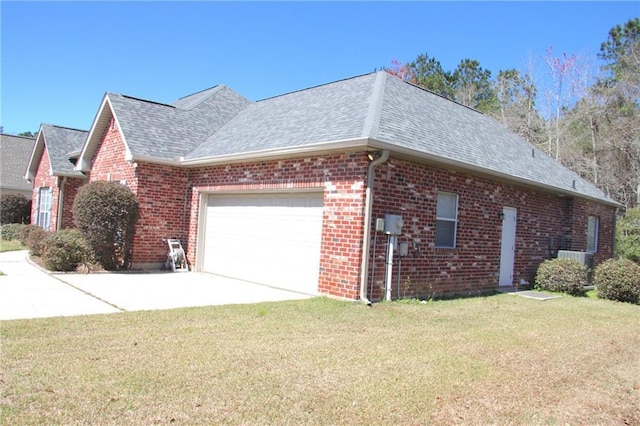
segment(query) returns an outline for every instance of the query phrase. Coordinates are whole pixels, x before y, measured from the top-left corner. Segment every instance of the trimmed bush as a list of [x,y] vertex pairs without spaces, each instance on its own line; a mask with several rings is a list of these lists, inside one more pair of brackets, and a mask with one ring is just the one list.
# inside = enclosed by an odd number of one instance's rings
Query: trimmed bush
[[53,271],[75,271],[78,266],[89,262],[91,257],[91,251],[88,243],[78,229],[65,229],[49,236],[46,241],[46,247],[42,255],[42,261],[46,269]]
[[51,233],[39,227],[33,227],[28,234],[28,236],[25,241],[25,245],[29,248],[31,255],[39,257],[43,254],[46,244],[48,238]]
[[640,301],[640,267],[632,261],[628,259],[609,259],[596,267],[594,275],[594,286],[596,287],[598,297],[605,299],[638,304]]
[[20,194],[13,193],[11,194],[3,194],[0,198],[0,224],[3,225],[13,223],[17,223],[26,224],[30,223],[31,207],[31,200]]
[[19,239],[22,244],[26,246],[29,235],[30,234],[32,230],[37,229],[41,229],[41,228],[35,225],[23,225],[20,230]]
[[81,187],[74,202],[73,211],[75,221],[78,228],[86,239],[97,262],[106,270],[127,269],[131,264],[131,253],[135,228],[138,216],[138,203],[130,189],[116,182],[97,181]]
[[1,239],[6,241],[19,240],[22,231],[27,225],[20,224],[16,223],[12,223],[10,224],[5,224],[0,227],[0,235]]
[[627,258],[640,265],[640,208],[635,208],[633,209],[629,209],[623,217],[619,219],[616,225],[616,250],[618,257]]
[[540,290],[566,293],[572,295],[578,295],[583,294],[584,288],[587,284],[587,267],[576,260],[568,258],[558,258],[545,261],[538,267],[537,273],[535,279],[535,288]]

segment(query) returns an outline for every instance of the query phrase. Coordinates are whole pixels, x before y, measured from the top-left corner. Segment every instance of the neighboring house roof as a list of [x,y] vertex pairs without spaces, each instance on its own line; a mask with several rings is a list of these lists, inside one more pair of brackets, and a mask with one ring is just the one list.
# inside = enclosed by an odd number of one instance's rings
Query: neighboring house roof
[[33,147],[35,143],[35,139],[26,137],[0,134],[0,188],[9,190],[28,191],[32,191],[32,185],[24,177],[25,173]]
[[[354,148],[373,150],[388,149],[398,154],[449,167],[471,171],[565,194],[584,197],[615,205],[604,193],[486,115],[394,77],[383,70],[251,103],[224,86],[218,86],[176,101],[172,106],[108,94],[98,115],[98,123],[108,102],[125,137],[129,158],[187,166],[214,164]],[[91,128],[95,137],[89,137],[81,158],[86,159],[81,166],[87,168],[104,130]]]
[[50,166],[49,174],[53,176],[64,176],[84,178],[84,174],[75,170],[74,165],[70,160],[78,150],[82,148],[88,135],[87,131],[46,124],[42,124],[36,137],[36,142],[30,157],[26,178],[30,179],[34,178],[41,158],[45,150],[49,156]]

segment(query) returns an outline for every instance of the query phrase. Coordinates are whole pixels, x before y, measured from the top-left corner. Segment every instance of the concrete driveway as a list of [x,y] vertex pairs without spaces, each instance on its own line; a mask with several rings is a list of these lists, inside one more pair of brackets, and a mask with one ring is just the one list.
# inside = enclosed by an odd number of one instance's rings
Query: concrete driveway
[[0,276],[0,320],[113,313],[128,311],[167,309],[185,307],[233,304],[243,304],[311,298],[313,296],[204,273],[189,272],[67,274],[51,274],[28,262],[28,251],[0,253],[0,269],[5,275]]

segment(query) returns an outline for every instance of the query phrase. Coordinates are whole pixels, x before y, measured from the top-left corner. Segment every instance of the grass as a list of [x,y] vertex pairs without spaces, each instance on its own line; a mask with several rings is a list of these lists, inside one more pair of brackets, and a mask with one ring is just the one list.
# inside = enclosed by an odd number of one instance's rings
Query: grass
[[640,424],[640,306],[587,298],[565,297],[544,302],[507,295],[420,303],[381,303],[372,307],[322,298],[299,301],[62,318],[6,321],[1,324],[2,360],[1,424],[211,424],[344,425],[399,424]]
[[16,240],[8,241],[0,239],[0,253],[4,252],[22,250],[24,249],[24,247],[20,242]]

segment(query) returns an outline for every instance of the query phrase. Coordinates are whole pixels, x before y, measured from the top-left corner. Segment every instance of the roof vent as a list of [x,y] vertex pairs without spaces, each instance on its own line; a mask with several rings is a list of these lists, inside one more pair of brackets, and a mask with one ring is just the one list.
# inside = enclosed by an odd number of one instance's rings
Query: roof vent
[[572,183],[572,188],[575,189],[576,189],[576,180],[574,179]]
[[535,149],[532,148],[531,154],[533,158],[534,156],[535,158]]

